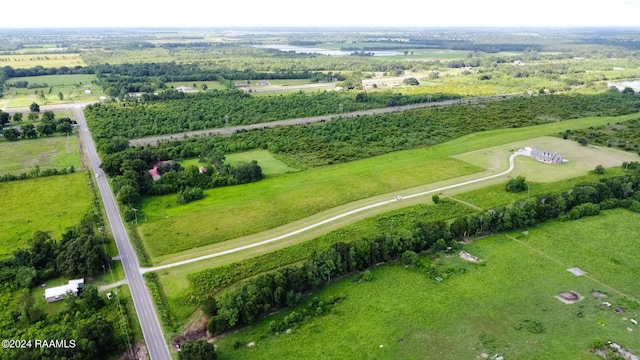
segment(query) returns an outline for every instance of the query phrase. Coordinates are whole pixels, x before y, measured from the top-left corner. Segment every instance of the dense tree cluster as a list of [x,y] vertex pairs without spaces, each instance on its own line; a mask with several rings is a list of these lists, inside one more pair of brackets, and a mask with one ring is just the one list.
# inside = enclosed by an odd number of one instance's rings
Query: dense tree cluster
[[[598,214],[601,209],[624,207],[640,212],[640,173],[634,172],[627,175],[602,179],[596,183],[584,184],[558,194],[545,194],[506,206],[502,206],[480,213],[459,217],[450,223],[440,221],[436,222],[420,223],[412,229],[403,229],[369,238],[362,238],[334,244],[321,252],[315,253],[300,266],[289,266],[249,279],[217,297],[214,302],[208,299],[208,313],[212,316],[208,327],[211,332],[218,333],[237,326],[251,324],[263,314],[280,307],[295,305],[305,292],[321,287],[336,277],[363,270],[380,262],[385,262],[401,258],[411,262],[411,252],[436,251],[448,247],[456,248],[459,240],[467,237],[526,228],[551,219],[570,220]],[[194,287],[215,292],[217,288],[206,286],[209,273],[205,271],[191,277]]]
[[[211,147],[203,146],[198,153],[202,162],[202,166],[191,165],[184,168],[176,162],[172,161],[167,152],[156,148],[129,148],[127,140],[121,137],[115,137],[110,140],[102,139],[98,142],[98,148],[103,155],[103,161],[101,167],[109,176],[113,176],[113,189],[118,201],[125,206],[124,210],[125,220],[130,221],[137,216],[133,207],[144,195],[158,195],[178,193],[177,201],[182,204],[201,199],[204,195],[203,190],[216,187],[247,183],[261,180],[263,176],[261,168],[256,161],[238,164],[234,167],[225,162],[224,154]],[[149,170],[155,167],[160,177],[154,180]]]
[[289,95],[261,96],[252,96],[241,91],[230,90],[193,94],[186,94],[175,91],[156,96],[152,95],[146,96],[139,101],[95,104],[87,107],[85,112],[94,134],[98,138],[110,138],[116,136],[131,138],[221,127],[229,125],[243,125],[301,117],[335,114],[341,110],[347,112],[352,111],[433,101],[451,98],[443,95],[405,95],[389,92],[370,93],[359,97],[355,94],[334,92],[318,92],[310,94],[301,92]]
[[34,285],[62,275],[69,277],[77,277],[94,276],[100,274],[104,271],[104,266],[109,266],[110,260],[105,251],[104,246],[106,240],[103,235],[96,233],[95,228],[100,222],[99,216],[87,215],[77,226],[67,229],[59,241],[53,240],[48,233],[36,232],[30,243],[30,248],[15,250],[14,257],[0,262],[0,279],[4,290],[13,290],[21,288],[28,288]]

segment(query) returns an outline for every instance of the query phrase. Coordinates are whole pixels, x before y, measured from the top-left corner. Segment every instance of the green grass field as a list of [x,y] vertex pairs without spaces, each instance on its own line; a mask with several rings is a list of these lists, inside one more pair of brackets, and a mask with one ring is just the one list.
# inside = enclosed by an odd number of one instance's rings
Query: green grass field
[[[398,152],[364,160],[313,169],[301,172],[285,174],[246,185],[205,190],[205,199],[185,205],[178,205],[175,195],[148,198],[143,202],[144,210],[148,221],[137,228],[152,258],[262,231],[303,218],[348,202],[389,192],[478,172],[481,168],[453,159],[432,159],[427,156],[427,149],[410,152]],[[158,233],[164,234],[158,239]]]
[[[611,340],[629,348],[637,354],[640,350],[636,332],[640,330],[627,319],[640,316],[639,291],[636,270],[640,261],[630,250],[637,242],[635,231],[640,215],[620,209],[605,212],[599,216],[566,223],[552,222],[530,230],[529,235],[520,241],[512,240],[502,234],[478,240],[464,248],[485,261],[482,265],[467,264],[457,256],[441,256],[434,265],[444,280],[438,283],[422,269],[408,268],[397,265],[385,265],[372,269],[373,280],[369,282],[354,282],[356,276],[350,276],[314,294],[321,300],[342,294],[347,297],[332,307],[331,313],[292,327],[292,332],[276,335],[268,332],[267,326],[270,321],[283,318],[291,310],[285,310],[237,333],[216,339],[220,359],[339,359],[479,359],[486,355],[500,354],[506,359],[596,359],[589,349],[593,339]],[[584,298],[575,304],[564,304],[555,297],[562,291],[575,291]],[[587,276],[576,277],[565,269],[576,266],[587,272]],[[592,289],[607,294],[607,299],[599,300],[591,295]],[[619,306],[626,308],[626,314],[616,314],[613,309]],[[602,300],[614,305],[609,309],[599,306]],[[255,347],[246,347],[249,342],[255,342]]]
[[[247,163],[256,160],[262,169],[263,174],[266,176],[270,176],[298,171],[298,169],[289,166],[277,159],[267,150],[254,150],[250,151],[225,155],[225,161],[229,163],[233,166],[235,166],[239,163]],[[179,162],[184,168],[191,165],[198,166],[202,166],[203,164],[199,162],[199,159],[190,159]]]
[[0,183],[0,192],[4,195],[0,211],[0,259],[12,255],[15,250],[26,246],[28,241],[36,231],[50,232],[54,238],[59,238],[66,228],[75,225],[91,209],[91,196],[87,181],[86,171],[71,174],[24,180]]
[[60,135],[55,136],[33,139],[27,139],[11,142],[4,140],[0,142],[0,175],[11,174],[29,173],[36,165],[42,170],[50,168],[67,168],[73,165],[78,171],[81,165],[76,136],[72,135],[68,137]]
[[[475,133],[432,147],[398,152],[359,161],[319,168],[283,175],[251,184],[207,190],[205,199],[182,206],[178,205],[174,195],[149,198],[144,201],[144,210],[148,221],[139,227],[139,232],[152,257],[157,260],[162,256],[255,233],[287,224],[349,202],[466,175],[481,171],[478,167],[450,158],[450,156],[535,138],[563,131],[568,128],[577,128],[593,126],[635,118],[637,114],[616,117],[597,117],[577,119],[524,128],[499,130]],[[285,229],[281,233],[297,229],[302,224],[296,223]],[[462,180],[456,179],[438,184],[444,186]],[[577,172],[564,173],[564,178],[576,176]],[[545,166],[526,159],[517,159],[530,162],[534,166]],[[494,169],[487,173],[499,172]],[[407,202],[405,206],[414,204]]]
[[[100,87],[92,84],[96,79],[95,75],[74,74],[70,75],[49,75],[17,78],[13,78],[6,82],[6,86],[14,83],[17,81],[27,81],[32,84],[38,83],[41,84],[45,83],[49,86],[45,88],[32,89],[11,87],[5,90],[3,99],[0,100],[0,105],[5,108],[28,107],[31,103],[35,102],[41,105],[61,104],[98,101],[100,96],[103,95]],[[38,91],[42,90],[44,94],[44,100],[40,96],[35,94],[36,89]],[[61,91],[63,95],[63,100],[60,100],[58,95]],[[85,90],[91,90],[92,94],[85,94]]]

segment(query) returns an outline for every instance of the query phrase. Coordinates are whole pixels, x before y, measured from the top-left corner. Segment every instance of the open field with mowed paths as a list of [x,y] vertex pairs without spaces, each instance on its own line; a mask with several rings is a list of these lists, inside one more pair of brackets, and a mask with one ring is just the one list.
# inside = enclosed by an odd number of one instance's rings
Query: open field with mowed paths
[[[332,296],[347,296],[331,308],[330,313],[293,326],[290,334],[282,332],[278,335],[268,332],[268,322],[281,320],[290,310],[283,311],[237,333],[218,338],[216,342],[220,359],[295,359],[302,358],[325,359],[477,359],[498,354],[507,359],[595,359],[589,351],[594,339],[610,340],[629,348],[637,354],[640,350],[637,339],[640,328],[628,319],[640,317],[640,291],[637,285],[637,270],[640,261],[630,249],[637,248],[636,225],[640,220],[640,215],[623,209],[608,210],[598,216],[567,222],[551,222],[530,230],[528,235],[514,234],[520,240],[513,240],[502,234],[476,240],[464,249],[484,260],[482,264],[466,263],[456,255],[439,255],[438,260],[423,259],[425,266],[433,265],[444,280],[437,282],[424,268],[406,268],[397,264],[380,266],[372,269],[373,281],[356,282],[357,275],[350,276],[312,295],[325,301]],[[562,291],[576,291],[583,299],[571,305],[562,303],[555,297]],[[566,270],[571,267],[579,267],[587,272],[586,276],[577,277]],[[598,299],[590,294],[594,290],[607,294],[606,299]],[[618,307],[624,308],[626,313],[618,314],[613,310]],[[611,303],[610,309],[600,305],[603,301]],[[247,347],[248,342],[255,342],[255,347]]]
[[297,220],[348,202],[377,195],[383,193],[478,172],[481,168],[453,159],[428,159],[424,151],[411,154],[395,153],[369,159],[282,175],[246,185],[206,190],[204,199],[185,205],[177,205],[175,195],[150,198],[144,201],[144,210],[149,221],[138,228],[152,257],[213,243],[262,231]]
[[[452,179],[451,184],[459,182],[456,177],[478,172],[480,168],[452,158],[449,156],[530,139],[561,132],[568,128],[581,128],[636,118],[638,113],[616,117],[596,117],[576,119],[524,128],[496,130],[471,134],[433,147],[397,152],[368,159],[287,174],[251,184],[206,190],[206,199],[182,206],[177,204],[175,195],[147,198],[143,205],[147,221],[138,228],[152,258],[255,233],[286,224],[351,201],[394,192],[423,184],[429,184],[441,180]],[[578,173],[569,166],[566,173],[560,177],[569,178]],[[298,221],[296,228],[282,229],[282,234],[306,225]],[[517,159],[530,162],[535,166],[546,166],[527,159]],[[567,147],[574,147],[577,143],[567,140]]]
[[9,256],[16,250],[27,246],[28,241],[36,231],[50,232],[53,237],[58,239],[65,229],[78,223],[91,207],[91,195],[86,172],[82,171],[70,174],[0,183],[0,191],[3,201],[0,210],[0,259]]
[[[0,101],[0,107],[9,108],[27,107],[35,102],[41,105],[63,104],[89,102],[93,102],[98,101],[100,96],[104,95],[101,87],[91,84],[97,79],[95,75],[85,74],[70,74],[68,75],[49,75],[26,77],[12,78],[6,82],[5,86],[10,85],[18,81],[26,81],[32,84],[47,84],[47,87],[34,89],[10,87],[4,91],[4,96]],[[44,99],[34,93],[43,91]],[[60,100],[58,93],[63,93],[63,99]],[[86,94],[84,90],[91,90],[91,94]]]
[[12,174],[29,173],[37,165],[42,170],[50,168],[68,168],[73,165],[76,170],[80,170],[81,165],[76,135],[72,135],[68,137],[60,135],[56,136],[33,139],[26,139],[13,142],[5,141],[0,141],[0,176],[6,174]]

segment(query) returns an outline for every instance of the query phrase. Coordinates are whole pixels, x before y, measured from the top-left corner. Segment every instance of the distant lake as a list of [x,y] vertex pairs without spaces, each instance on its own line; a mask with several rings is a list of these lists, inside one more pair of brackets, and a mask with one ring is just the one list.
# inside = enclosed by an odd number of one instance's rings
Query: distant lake
[[633,81],[626,81],[614,83],[607,83],[608,87],[610,87],[614,86],[620,90],[622,90],[626,87],[632,88],[635,92],[640,92],[640,80],[637,80]]
[[[274,45],[255,45],[255,47],[262,48],[275,49],[286,52],[305,53],[313,53],[334,56],[348,56],[354,51],[331,50],[316,48],[287,45],[272,44]],[[374,56],[390,56],[403,55],[402,53],[390,51],[366,51],[374,53]]]

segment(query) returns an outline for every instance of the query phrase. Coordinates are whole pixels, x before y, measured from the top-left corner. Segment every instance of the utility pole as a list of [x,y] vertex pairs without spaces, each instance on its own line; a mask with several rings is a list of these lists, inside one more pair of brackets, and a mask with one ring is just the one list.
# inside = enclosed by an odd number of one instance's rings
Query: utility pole
[[136,226],[138,226],[137,215],[137,211],[138,209],[136,208],[131,209],[134,211],[135,220]]

